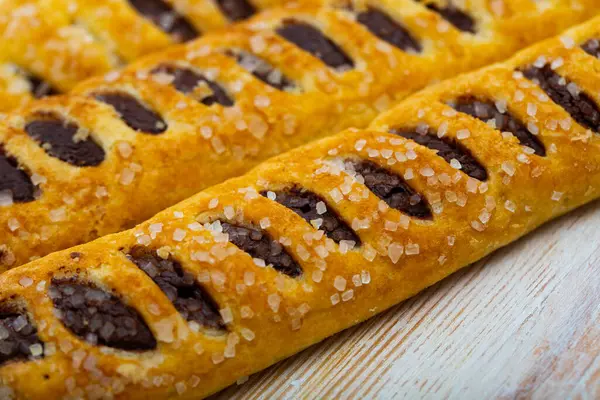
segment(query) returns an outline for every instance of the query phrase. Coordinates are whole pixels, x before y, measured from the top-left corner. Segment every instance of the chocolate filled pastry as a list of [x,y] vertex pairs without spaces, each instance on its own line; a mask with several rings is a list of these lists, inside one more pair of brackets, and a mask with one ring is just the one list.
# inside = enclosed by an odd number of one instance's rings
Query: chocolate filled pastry
[[[503,13],[476,2],[460,10],[472,20],[469,28],[438,7],[433,9],[424,3],[405,0],[396,3],[378,2],[351,5],[267,10],[244,24],[169,49],[79,85],[69,95],[44,97],[4,117],[0,124],[0,270],[16,266],[40,256],[128,228],[211,185],[242,174],[261,161],[298,146],[349,127],[364,128],[380,112],[411,93],[435,81],[506,56],[518,48],[600,9],[596,7],[573,7],[557,0],[554,7],[539,8],[535,3],[507,2]],[[145,21],[157,34],[167,35]]]
[[100,75],[150,53],[163,49],[173,44],[192,40],[208,32],[224,28],[233,23],[247,19],[263,9],[288,3],[284,0],[50,0],[0,0],[0,101],[0,112],[9,110],[24,104],[33,99],[68,91],[78,82],[95,75]]
[[201,398],[390,307],[552,219],[598,197],[600,186],[599,58],[594,46],[600,34],[600,17],[518,54],[508,61],[447,81],[415,95],[378,117],[367,130],[351,129],[280,155],[244,175],[212,187],[164,211],[132,229],[50,255],[0,275],[0,378],[6,398],[107,398],[130,399]]

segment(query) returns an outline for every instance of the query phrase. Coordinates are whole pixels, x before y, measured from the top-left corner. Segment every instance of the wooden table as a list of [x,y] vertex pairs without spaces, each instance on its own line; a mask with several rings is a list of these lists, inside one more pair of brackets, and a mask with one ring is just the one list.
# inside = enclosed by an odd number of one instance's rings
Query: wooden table
[[530,235],[450,277],[400,305],[306,350],[301,353],[251,377],[248,382],[221,392],[215,399],[266,399],[279,398],[338,399],[387,398],[516,399],[600,399],[600,203],[596,202],[544,226]]

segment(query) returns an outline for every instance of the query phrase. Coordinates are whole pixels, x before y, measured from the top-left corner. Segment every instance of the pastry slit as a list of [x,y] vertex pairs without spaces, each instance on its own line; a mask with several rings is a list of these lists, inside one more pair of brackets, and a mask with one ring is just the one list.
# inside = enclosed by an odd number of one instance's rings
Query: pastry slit
[[168,127],[166,123],[158,114],[141,103],[134,96],[121,92],[110,92],[105,93],[95,93],[94,96],[97,100],[112,106],[119,115],[122,121],[126,123],[131,129],[148,134],[160,134],[166,131]]
[[27,360],[33,358],[43,357],[43,344],[37,334],[37,329],[30,321],[26,313],[18,311],[11,310],[10,307],[0,306],[0,366],[13,361]]
[[85,132],[78,126],[74,123],[66,121],[54,114],[46,113],[37,116],[25,126],[25,130],[29,136],[41,144],[47,154],[75,166],[84,167],[97,166],[105,159],[105,151],[87,135],[80,135]]
[[474,19],[468,14],[458,8],[449,1],[447,6],[442,7],[434,3],[429,3],[425,5],[431,11],[435,12],[455,27],[461,31],[476,34],[476,24]]
[[230,49],[225,52],[226,55],[235,58],[236,62],[244,69],[263,82],[277,89],[284,91],[289,91],[294,89],[298,86],[282,73],[281,70],[271,65],[263,59],[251,53],[240,50],[234,50]]
[[600,110],[594,101],[574,83],[555,72],[550,65],[546,64],[542,67],[532,66],[526,68],[521,71],[525,77],[540,86],[552,100],[555,103],[562,107],[565,111],[569,113],[574,120],[584,127],[590,129],[596,133],[600,133]]
[[249,227],[237,225],[224,221],[220,221],[223,232],[228,235],[228,240],[233,244],[254,258],[256,262],[264,261],[264,265],[270,265],[276,270],[291,277],[299,277],[302,273],[302,268],[285,249],[282,244],[275,240],[265,231],[257,227]]
[[414,130],[392,129],[390,132],[414,141],[420,145],[427,147],[435,152],[447,162],[451,164],[455,164],[455,160],[460,163],[460,169],[466,174],[471,177],[481,181],[486,181],[488,177],[487,171],[475,158],[467,149],[455,140],[445,136],[440,138],[436,135],[429,132],[421,133]]
[[422,51],[422,46],[411,34],[408,30],[399,23],[395,21],[389,16],[381,11],[374,8],[369,8],[368,10],[361,12],[357,15],[357,22],[363,25],[372,33],[379,38],[392,45],[404,51],[419,53]]
[[349,159],[345,161],[346,168],[350,173],[355,172],[364,183],[366,187],[389,206],[410,216],[421,219],[432,219],[432,212],[425,198],[417,192],[400,176],[370,161],[364,160],[359,161]]
[[600,59],[600,39],[594,38],[592,38],[585,42],[581,47],[586,53],[592,56]]
[[40,77],[35,75],[30,72],[23,71],[24,78],[30,83],[31,87],[30,92],[34,98],[42,98],[48,96],[56,95],[60,93],[56,88],[51,85],[51,84]]
[[123,350],[140,351],[156,349],[157,342],[146,323],[136,310],[126,305],[115,296],[89,283],[79,282],[73,278],[68,280],[53,280],[49,289],[49,296],[59,314],[59,318],[66,328],[82,339],[94,345],[102,345]]
[[[234,104],[233,100],[229,96],[223,87],[190,68],[186,68],[164,64],[151,71],[156,74],[160,73],[168,75],[172,77],[172,84],[179,92],[192,95],[202,103],[208,106],[216,103],[228,107]],[[195,93],[201,85],[205,85],[206,89],[212,93],[205,93],[197,94]]]
[[359,237],[341,217],[326,202],[322,197],[310,191],[294,187],[287,190],[273,191],[265,191],[261,193],[263,196],[271,198],[278,203],[293,211],[317,229],[324,231],[326,235],[337,243],[341,241],[351,241],[355,246],[359,246],[361,242]]
[[175,10],[164,0],[128,0],[130,5],[146,18],[148,19],[163,31],[169,34],[178,42],[185,42],[193,39],[199,36],[198,32],[192,24],[183,16]]
[[226,330],[225,325],[219,313],[218,305],[212,298],[196,281],[195,277],[190,273],[184,270],[179,262],[173,259],[170,255],[165,258],[160,257],[156,252],[140,246],[134,246],[125,256],[147,274],[163,292],[181,315],[189,322],[194,322],[203,327],[219,330]]
[[306,23],[288,19],[277,29],[277,33],[285,39],[290,42],[319,59],[327,65],[335,69],[345,70],[354,68],[354,63],[350,57],[335,43],[324,35],[320,30]]
[[233,22],[243,20],[248,18],[256,13],[256,9],[251,3],[246,0],[217,0],[217,3],[222,12],[227,18],[228,20]]
[[487,123],[493,120],[493,125],[495,129],[501,132],[510,132],[518,139],[521,144],[533,150],[534,154],[541,156],[546,156],[546,151],[544,145],[541,140],[531,133],[523,123],[506,110],[499,111],[497,105],[488,101],[479,100],[473,97],[466,96],[458,98],[452,105],[457,112],[463,113]]
[[35,188],[29,176],[26,172],[19,168],[17,160],[7,154],[0,145],[0,203],[5,196],[10,197],[10,201],[18,203],[30,202],[34,200]]

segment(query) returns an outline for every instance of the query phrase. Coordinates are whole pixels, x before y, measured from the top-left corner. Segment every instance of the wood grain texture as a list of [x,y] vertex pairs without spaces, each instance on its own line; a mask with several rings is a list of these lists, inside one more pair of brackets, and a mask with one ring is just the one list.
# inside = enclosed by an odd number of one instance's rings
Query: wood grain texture
[[528,236],[448,278],[418,295],[376,317],[313,346],[301,353],[251,377],[248,382],[232,387],[214,396],[212,400],[285,398],[328,399],[392,398],[509,399],[600,399],[600,228],[600,203],[596,202],[544,226]]

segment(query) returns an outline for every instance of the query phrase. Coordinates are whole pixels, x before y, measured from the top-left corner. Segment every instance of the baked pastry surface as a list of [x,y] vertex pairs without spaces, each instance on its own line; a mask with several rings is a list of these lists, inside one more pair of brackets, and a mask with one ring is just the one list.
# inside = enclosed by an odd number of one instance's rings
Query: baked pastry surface
[[542,42],[503,63],[447,81],[417,94],[376,119],[367,130],[352,129],[280,155],[244,175],[207,189],[130,230],[51,255],[0,275],[0,378],[5,386],[3,394],[21,398],[104,395],[122,399],[203,397],[391,306],[530,231],[545,222],[597,197],[600,188],[599,111],[600,17],[554,39]]
[[598,10],[597,0],[571,7],[571,2],[553,1],[554,7],[543,8],[535,3],[509,2],[501,17],[489,5],[473,1],[463,13],[473,23],[452,25],[445,14],[409,0],[383,1],[364,8],[300,8],[292,12],[280,9],[265,12],[249,22],[147,58],[117,72],[84,82],[70,96],[53,96],[33,102],[0,120],[0,270],[13,267],[49,253],[134,226],[157,212],[209,186],[244,173],[264,159],[349,127],[365,127],[380,111],[427,84],[506,56],[516,49]]
[[174,43],[191,40],[207,32],[224,28],[230,23],[246,19],[262,9],[285,4],[284,0],[77,0],[1,0],[0,5],[0,89],[0,112],[12,109],[29,101],[49,94],[65,92],[84,79],[105,73],[150,53],[163,49]]

